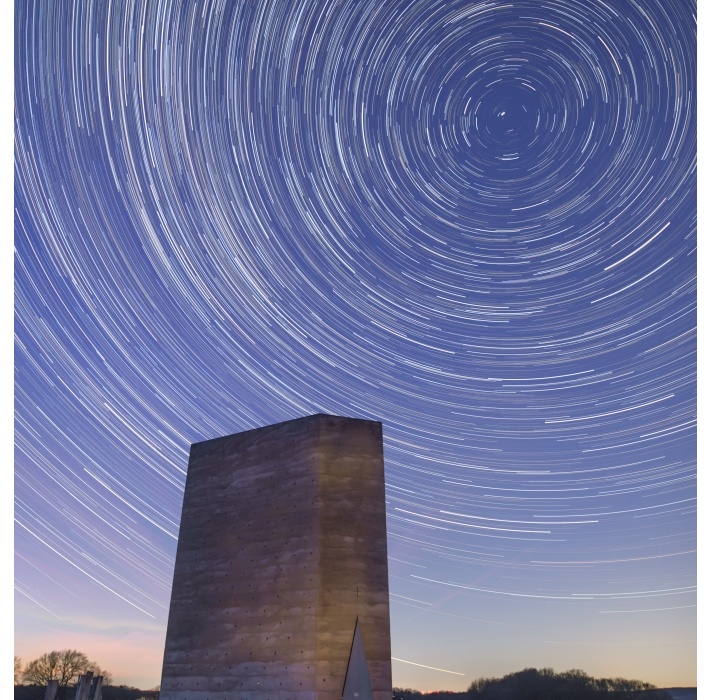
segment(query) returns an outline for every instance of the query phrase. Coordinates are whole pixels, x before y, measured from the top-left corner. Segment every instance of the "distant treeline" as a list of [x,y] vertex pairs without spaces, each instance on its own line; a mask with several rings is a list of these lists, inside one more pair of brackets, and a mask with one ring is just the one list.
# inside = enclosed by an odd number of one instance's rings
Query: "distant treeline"
[[[119,686],[109,685],[102,687],[102,700],[158,700],[159,696],[159,690],[141,690],[137,688],[121,685]],[[14,685],[14,700],[43,700],[47,686],[33,685]],[[66,689],[65,694],[60,700],[74,700],[76,689],[75,687],[70,687]]]
[[472,682],[468,689],[462,692],[441,691],[425,693],[416,690],[395,688],[393,692],[393,700],[486,700],[673,700],[672,696],[665,691],[656,689],[653,685],[639,681],[619,678],[596,679],[579,670],[572,670],[557,674],[551,669],[547,668],[541,669],[529,668],[518,672],[505,675],[503,678],[480,678]]
[[[461,692],[447,691],[423,692],[411,689],[394,688],[393,700],[673,700],[672,695],[647,683],[619,678],[609,679],[596,679],[579,670],[556,673],[551,669],[528,669],[506,675],[502,678],[480,678],[472,682],[467,690]],[[142,690],[124,685],[116,686],[110,685],[102,687],[102,700],[159,700],[159,690]],[[46,687],[38,685],[15,685],[14,690],[14,700],[43,700]],[[66,688],[66,696],[60,700],[74,700],[75,688]]]

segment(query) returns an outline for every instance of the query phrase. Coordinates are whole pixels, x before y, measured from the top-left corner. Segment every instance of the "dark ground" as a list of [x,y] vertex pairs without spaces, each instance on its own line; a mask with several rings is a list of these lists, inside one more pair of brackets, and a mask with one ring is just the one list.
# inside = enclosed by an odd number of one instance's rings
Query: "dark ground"
[[697,688],[667,688],[666,691],[676,700],[697,700]]
[[[143,698],[147,700],[158,700],[159,692],[142,690],[125,686],[105,686],[102,690],[102,700],[139,700]],[[14,686],[14,700],[44,700],[45,686],[27,685]],[[676,700],[697,700],[697,688],[667,688],[666,691]],[[61,700],[74,700],[74,687],[70,687]],[[457,698],[466,699],[466,693],[457,693],[450,696],[453,700]],[[428,698],[425,694],[419,697]]]
[[[144,698],[147,700],[158,700],[159,691],[150,691],[124,686],[113,686],[110,685],[102,687],[102,700],[137,700]],[[28,685],[16,685],[14,688],[14,700],[43,700],[46,688],[46,686]],[[75,692],[75,686],[70,686],[59,700],[74,700]]]

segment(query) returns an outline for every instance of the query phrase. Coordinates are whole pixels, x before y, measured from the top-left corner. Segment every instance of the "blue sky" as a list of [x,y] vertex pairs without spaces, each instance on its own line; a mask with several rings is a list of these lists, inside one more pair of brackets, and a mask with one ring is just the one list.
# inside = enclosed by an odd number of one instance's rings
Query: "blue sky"
[[661,685],[696,684],[696,36],[693,4],[668,0],[522,3],[343,2],[326,8],[314,2],[260,2],[244,7],[171,2],[112,4],[68,1],[15,4],[15,652],[28,660],[49,649],[71,646],[91,652],[120,681],[148,687],[158,683],[187,454],[193,442],[319,412],[381,420],[385,439],[394,684],[424,689],[465,687],[473,679],[534,666],[638,678]]

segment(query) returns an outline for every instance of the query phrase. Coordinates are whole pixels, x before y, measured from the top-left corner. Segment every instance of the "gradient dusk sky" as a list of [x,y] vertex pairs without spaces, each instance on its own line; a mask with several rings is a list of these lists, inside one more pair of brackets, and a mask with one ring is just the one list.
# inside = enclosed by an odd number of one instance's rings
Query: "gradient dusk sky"
[[383,421],[386,465],[393,669],[395,686],[460,690],[478,676],[498,676],[532,666],[636,678],[664,686],[696,684],[696,7],[690,0],[256,0],[252,2],[168,0],[16,0],[14,16],[15,358],[15,651],[25,662],[51,649],[78,648],[114,674],[115,681],[145,688],[158,685],[189,444],[320,412]]

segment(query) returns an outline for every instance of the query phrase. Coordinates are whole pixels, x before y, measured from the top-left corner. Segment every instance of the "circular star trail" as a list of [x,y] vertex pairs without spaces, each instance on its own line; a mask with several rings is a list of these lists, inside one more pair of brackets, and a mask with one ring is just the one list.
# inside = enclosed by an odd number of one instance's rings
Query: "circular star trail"
[[[417,664],[490,676],[533,665],[583,668],[598,675],[636,675],[665,684],[692,685],[695,630],[696,360],[696,35],[694,3],[666,0],[426,2],[37,2],[22,0],[15,7],[16,554],[18,646],[26,628],[83,629],[78,616],[164,627],[189,444],[317,412],[381,420],[384,424],[395,685],[418,685]],[[471,639],[472,619],[483,636]]]

